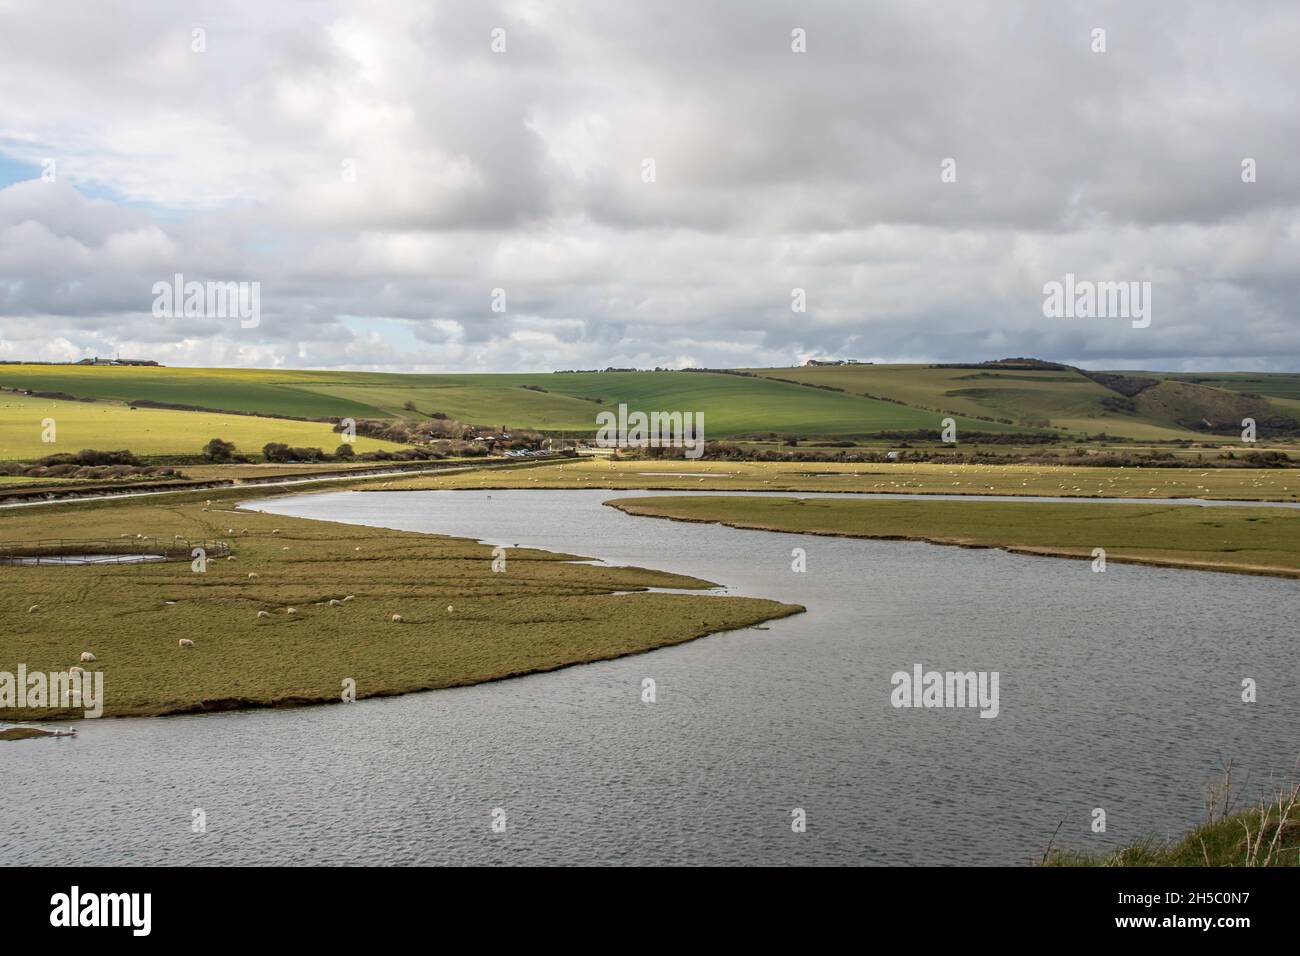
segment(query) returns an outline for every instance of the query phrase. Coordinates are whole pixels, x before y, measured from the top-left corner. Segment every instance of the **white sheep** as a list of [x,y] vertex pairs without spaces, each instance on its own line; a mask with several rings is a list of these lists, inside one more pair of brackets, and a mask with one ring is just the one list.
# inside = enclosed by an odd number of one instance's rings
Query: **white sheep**
[[394,623],[404,623],[404,617],[400,614],[393,614],[390,620]]
[[92,653],[88,651],[80,653],[80,661],[85,662],[92,662],[96,660],[96,656]]
[[185,638],[178,639],[178,646],[181,648],[191,648],[195,646],[193,640]]
[[330,607],[336,607],[342,605],[342,601],[335,599],[330,599],[328,603]]
[[286,610],[286,614],[291,616],[297,614],[297,609],[294,607],[287,607]]
[[28,613],[35,613],[41,610],[40,605],[33,605],[28,608]]
[[270,618],[271,615],[267,611],[263,610],[259,610],[256,615],[257,618]]
[[271,532],[272,535],[277,535],[281,532],[280,531],[279,529],[273,529]]
[[254,579],[258,578],[258,574],[255,572],[249,572],[247,576],[249,580],[250,579]]
[[453,612],[453,608],[452,604],[447,606],[447,610],[448,614]]

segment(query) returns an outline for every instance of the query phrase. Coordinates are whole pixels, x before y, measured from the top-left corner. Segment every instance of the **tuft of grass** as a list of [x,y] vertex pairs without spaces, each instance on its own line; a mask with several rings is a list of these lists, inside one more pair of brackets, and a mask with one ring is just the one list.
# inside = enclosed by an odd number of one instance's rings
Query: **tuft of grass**
[[1300,865],[1300,787],[1295,786],[1246,810],[1221,815],[1202,824],[1180,840],[1167,842],[1146,836],[1117,851],[1103,854],[1091,854],[1062,850],[1050,850],[1042,865],[1060,867],[1294,867]]

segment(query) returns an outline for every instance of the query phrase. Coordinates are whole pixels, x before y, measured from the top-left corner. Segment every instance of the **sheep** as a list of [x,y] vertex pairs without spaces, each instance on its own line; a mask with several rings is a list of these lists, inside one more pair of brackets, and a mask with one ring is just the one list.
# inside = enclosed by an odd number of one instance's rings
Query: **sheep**
[[448,604],[447,609],[446,609],[448,613],[453,613],[453,606]]
[[345,602],[354,600],[354,596],[352,595],[348,595],[342,600]]
[[41,610],[40,605],[33,605],[28,608],[28,613],[35,613]]
[[392,623],[404,623],[404,617],[400,614],[393,614],[390,619]]
[[271,532],[272,535],[277,535],[281,532],[280,531],[279,529],[273,529]]
[[342,601],[335,599],[330,599],[328,603],[330,607],[336,607],[342,605]]
[[73,665],[75,666],[70,667],[68,671],[69,675],[83,675],[87,672],[83,668]]
[[294,607],[287,607],[285,614],[291,616],[297,614],[297,609]]
[[255,572],[249,572],[247,576],[249,580],[250,579],[255,579],[260,576]]
[[80,661],[85,662],[92,662],[96,660],[96,656],[92,653],[88,651],[80,653]]
[[257,618],[270,618],[271,615],[267,611],[263,610],[259,610],[256,615]]
[[185,638],[178,639],[178,646],[181,648],[191,648],[195,646],[193,640]]

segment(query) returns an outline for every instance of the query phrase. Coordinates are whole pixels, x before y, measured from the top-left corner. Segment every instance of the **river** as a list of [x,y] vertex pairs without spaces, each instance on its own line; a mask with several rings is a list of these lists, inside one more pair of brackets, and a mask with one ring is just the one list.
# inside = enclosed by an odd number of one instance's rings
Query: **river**
[[[1145,834],[1178,836],[1202,819],[1204,787],[1229,759],[1247,797],[1287,778],[1300,751],[1300,656],[1294,647],[1300,592],[1291,580],[1113,564],[1101,575],[1088,563],[922,544],[801,536],[628,516],[600,503],[636,491],[493,491],[320,493],[257,501],[248,506],[278,514],[456,535],[695,575],[722,584],[718,593],[761,596],[806,605],[806,614],[641,655],[497,683],[338,706],[169,718],[78,722],[79,737],[0,745],[6,792],[0,807],[0,864],[81,863],[401,864],[405,863],[1022,864],[1039,859],[1060,824],[1055,844],[1090,850],[1110,849]],[[896,709],[890,705],[891,673],[924,668],[1000,673],[998,717],[983,720],[976,709]],[[1258,681],[1258,702],[1241,701],[1242,679]],[[642,680],[656,680],[657,702],[641,702]],[[793,548],[806,549],[807,571],[791,571]],[[1106,832],[1091,831],[1096,808],[1106,811]],[[792,832],[793,810],[806,814],[807,832]],[[196,809],[203,810],[206,833],[191,829]],[[497,809],[504,813],[504,833],[490,826]]]

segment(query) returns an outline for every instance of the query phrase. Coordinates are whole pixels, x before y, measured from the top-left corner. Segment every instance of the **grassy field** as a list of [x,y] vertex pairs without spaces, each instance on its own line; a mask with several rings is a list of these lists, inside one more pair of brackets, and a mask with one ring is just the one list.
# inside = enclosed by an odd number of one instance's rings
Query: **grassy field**
[[630,514],[690,521],[721,523],[733,527],[836,536],[925,541],[938,544],[1000,548],[1017,553],[1092,559],[1093,549],[1103,548],[1109,563],[1135,563],[1202,570],[1300,577],[1300,511],[1287,509],[1124,504],[838,499],[800,499],[779,497],[679,496],[617,499],[606,503]]
[[[205,443],[215,436],[235,443],[241,453],[260,454],[263,445],[276,440],[296,447],[319,447],[331,453],[343,439],[329,424],[257,417],[143,408],[133,409],[118,403],[60,401],[9,394],[0,395],[0,460],[30,460],[58,453],[92,448],[104,450],[125,448],[142,456],[197,455]],[[380,449],[399,449],[402,445],[358,436],[352,444],[358,453]],[[45,419],[55,420],[57,442],[49,443],[42,441]]]
[[865,464],[707,461],[612,461],[600,458],[584,458],[512,472],[466,472],[393,480],[394,489],[505,488],[578,488],[730,491],[791,491],[976,495],[1151,498],[1180,497],[1291,502],[1300,500],[1300,473],[1288,470],[1167,468],[1163,469],[1065,467],[1018,465],[945,465],[922,463]]
[[940,368],[918,365],[865,365],[744,370],[748,375],[675,371],[483,374],[404,374],[306,370],[0,365],[0,386],[123,401],[145,399],[214,409],[290,416],[425,419],[436,412],[466,422],[591,435],[598,412],[626,403],[631,410],[699,412],[704,415],[706,435],[713,438],[767,434],[842,437],[893,431],[937,430],[943,417],[954,417],[960,433],[1052,431],[1063,436],[1106,434],[1145,442],[1203,438],[1201,420],[1236,421],[1245,413],[1300,417],[1300,376],[1228,373],[1193,376],[1137,372],[1130,374],[1162,380],[1130,400],[1074,369]]
[[[425,417],[436,412],[470,423],[594,433],[597,413],[626,402],[631,410],[701,412],[705,417],[706,436],[765,432],[843,435],[889,430],[938,429],[941,417],[927,410],[761,379],[710,373],[666,372],[471,374],[404,374],[270,370],[0,365],[0,385],[125,401],[144,399],[239,411],[319,417]],[[1013,431],[1011,426],[958,420],[962,430]]]
[[[521,549],[508,551],[505,573],[493,573],[489,547],[461,539],[230,511],[233,502],[258,495],[245,490],[130,502],[87,503],[5,513],[2,537],[8,541],[38,538],[106,538],[142,534],[171,542],[173,536],[231,541],[235,560],[212,559],[204,573],[194,573],[188,562],[139,565],[0,568],[0,671],[65,671],[87,650],[98,658],[86,668],[104,672],[106,715],[149,715],[213,709],[339,701],[345,679],[354,679],[358,698],[474,683],[646,651],[797,612],[797,607],[759,599],[656,593],[614,594],[652,587],[703,588],[707,582],[660,572],[569,563],[563,555]],[[6,709],[0,716],[7,721],[80,716],[80,712]],[[195,641],[192,650],[177,646],[182,637]]]
[[1122,396],[1074,369],[1044,370],[986,368],[938,368],[921,365],[856,365],[748,370],[764,376],[838,388],[850,394],[864,394],[903,402],[914,406],[1012,421],[1023,426],[1052,426],[1073,434],[1105,434],[1147,441],[1203,437],[1196,424],[1207,417],[1238,421],[1245,415],[1282,414],[1297,417],[1297,406],[1286,401],[1246,400],[1245,393],[1280,399],[1300,399],[1300,375],[1223,375],[1181,376],[1137,371],[1124,374],[1166,380],[1134,398],[1132,411],[1116,407]]

